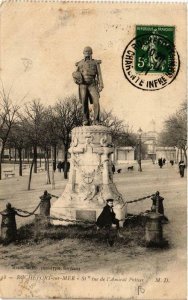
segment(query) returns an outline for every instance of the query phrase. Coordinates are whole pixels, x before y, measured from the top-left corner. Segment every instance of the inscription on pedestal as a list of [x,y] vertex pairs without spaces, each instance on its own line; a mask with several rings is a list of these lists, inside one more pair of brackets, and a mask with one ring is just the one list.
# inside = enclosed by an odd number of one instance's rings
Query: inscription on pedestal
[[90,221],[95,222],[96,220],[96,211],[90,210],[76,210],[76,220]]

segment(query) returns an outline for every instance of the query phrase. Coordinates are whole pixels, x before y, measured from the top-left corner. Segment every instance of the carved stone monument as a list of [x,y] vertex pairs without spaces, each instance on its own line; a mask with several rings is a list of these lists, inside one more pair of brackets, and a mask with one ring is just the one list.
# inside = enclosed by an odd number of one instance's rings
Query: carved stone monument
[[[71,220],[85,220],[95,222],[97,218],[106,204],[107,199],[114,199],[114,209],[117,219],[122,220],[125,216],[125,206],[121,195],[117,190],[113,180],[111,155],[114,151],[111,135],[107,127],[99,125],[99,115],[100,110],[99,101],[99,93],[103,88],[103,82],[100,67],[101,61],[92,59],[92,47],[85,47],[83,53],[85,58],[76,64],[78,70],[73,73],[74,82],[79,85],[79,97],[82,104],[83,116],[83,126],[72,129],[72,140],[69,151],[71,155],[69,180],[62,195],[53,205],[51,209],[51,214],[55,216]],[[93,104],[94,116],[94,125],[90,126],[89,111],[89,101]],[[54,224],[62,224],[62,221],[53,221]],[[121,227],[123,222],[119,222]],[[65,225],[70,222],[64,222]]]
[[[53,205],[51,209],[51,215],[72,220],[87,220],[95,222],[97,218],[106,204],[106,200],[110,198],[114,199],[114,210],[116,214],[116,218],[120,220],[125,217],[125,207],[123,207],[123,203],[122,195],[118,192],[113,180],[111,155],[114,151],[111,136],[107,127],[99,125],[94,125],[92,126],[87,126],[77,127],[72,130],[72,142],[69,151],[71,155],[70,164],[70,170],[69,179],[65,189],[62,195]],[[53,221],[53,224],[62,224],[62,222],[57,221]],[[66,221],[64,225],[69,224]],[[120,221],[120,227],[122,224]]]

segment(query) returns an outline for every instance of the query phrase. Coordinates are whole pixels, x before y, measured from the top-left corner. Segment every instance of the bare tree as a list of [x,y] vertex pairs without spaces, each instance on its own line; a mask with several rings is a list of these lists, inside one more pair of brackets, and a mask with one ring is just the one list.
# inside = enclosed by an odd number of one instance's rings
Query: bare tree
[[0,181],[2,178],[2,163],[4,150],[10,133],[10,131],[15,121],[16,117],[16,113],[18,112],[19,108],[18,106],[13,104],[10,98],[10,89],[6,94],[6,92],[2,83],[2,87],[0,91],[0,138],[2,142],[0,154]]
[[39,99],[34,99],[34,100],[29,103],[30,104],[25,104],[25,106],[23,111],[19,116],[22,123],[24,127],[27,138],[31,144],[33,149],[33,158],[30,169],[30,173],[28,185],[28,190],[30,190],[32,174],[33,166],[34,168],[34,173],[37,173],[37,147],[41,145],[42,138],[43,132],[43,125],[44,121],[43,121],[45,113],[45,107],[41,104]]
[[170,115],[166,121],[164,123],[164,129],[160,134],[159,141],[162,146],[172,146],[176,147],[181,151],[183,151],[187,166],[187,103],[183,102],[179,110],[174,113],[174,114]]
[[46,162],[47,180],[47,184],[50,184],[51,182],[49,168],[49,153],[51,153],[52,173],[52,184],[55,184],[54,180],[53,169],[53,162],[54,162],[56,166],[56,150],[59,140],[58,133],[57,135],[56,120],[57,122],[55,115],[54,115],[52,107],[49,106],[45,111],[43,116],[41,130],[41,138],[40,143],[42,148],[44,149],[46,157]]
[[72,97],[69,97],[64,100],[59,100],[56,104],[53,109],[55,118],[54,119],[57,131],[58,138],[59,138],[64,146],[64,178],[67,179],[68,154],[68,150],[70,146],[71,138],[71,132],[74,127],[83,125],[82,124],[82,111],[79,102],[75,96],[70,96]]
[[121,120],[118,118],[110,111],[103,110],[101,113],[101,124],[109,128],[112,136],[112,140],[115,146],[136,146],[137,142],[137,138],[136,134],[134,134],[127,124],[126,124],[124,120]]
[[19,165],[19,176],[22,176],[22,156],[23,149],[28,147],[30,144],[28,139],[26,135],[25,128],[24,124],[20,121],[18,121],[14,123],[10,131],[10,133],[7,141],[6,146],[8,145],[11,148],[13,148],[17,150],[18,151]]

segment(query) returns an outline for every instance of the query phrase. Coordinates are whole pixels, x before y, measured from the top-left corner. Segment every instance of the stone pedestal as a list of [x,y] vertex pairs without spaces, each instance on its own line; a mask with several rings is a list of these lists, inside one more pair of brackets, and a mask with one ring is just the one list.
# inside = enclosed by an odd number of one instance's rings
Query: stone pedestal
[[[72,130],[72,142],[69,151],[71,155],[70,166],[69,180],[61,197],[55,202],[51,208],[51,215],[68,219],[96,221],[97,218],[106,204],[106,199],[110,198],[114,199],[114,210],[116,214],[116,218],[121,219],[125,218],[125,206],[122,210],[123,202],[122,195],[118,192],[113,180],[111,155],[114,151],[111,136],[107,127],[98,125],[88,126],[77,127]],[[67,225],[68,222],[53,221],[53,224],[60,224]]]

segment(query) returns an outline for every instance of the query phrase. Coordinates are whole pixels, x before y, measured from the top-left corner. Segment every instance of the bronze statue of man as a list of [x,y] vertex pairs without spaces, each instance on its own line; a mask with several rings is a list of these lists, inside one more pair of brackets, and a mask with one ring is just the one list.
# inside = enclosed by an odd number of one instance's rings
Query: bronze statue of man
[[94,124],[99,124],[100,108],[99,101],[100,93],[103,88],[103,83],[101,71],[100,66],[102,60],[96,60],[91,57],[93,52],[91,47],[85,47],[83,53],[85,58],[76,63],[77,71],[73,73],[73,78],[75,83],[79,85],[79,98],[82,105],[83,115],[83,125],[90,125],[89,112],[89,102],[93,104],[94,112]]

